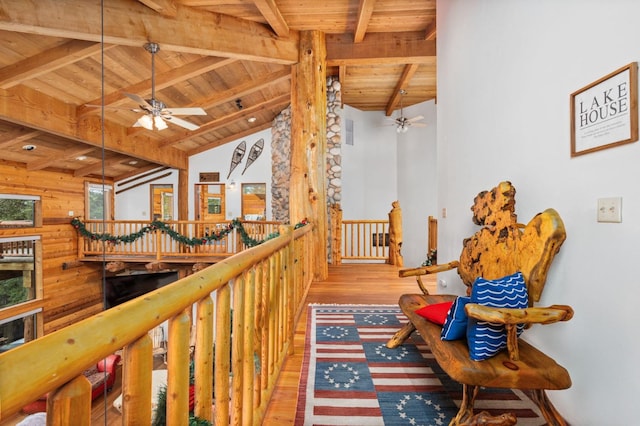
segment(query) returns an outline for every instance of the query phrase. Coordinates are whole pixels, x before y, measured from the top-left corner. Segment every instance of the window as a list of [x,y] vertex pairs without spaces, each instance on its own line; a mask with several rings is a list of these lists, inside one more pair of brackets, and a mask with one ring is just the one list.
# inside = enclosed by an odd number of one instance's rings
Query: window
[[98,220],[102,219],[109,220],[113,220],[113,194],[112,187],[109,185],[90,183],[86,183],[85,214],[85,218],[92,220]]
[[33,340],[37,335],[38,323],[41,319],[38,314],[42,309],[40,302],[42,298],[41,273],[40,269],[42,254],[39,236],[19,236],[17,237],[0,238],[0,352],[6,351],[27,341]]
[[41,217],[40,196],[35,196],[8,194],[0,194],[0,229],[5,228],[13,228],[36,227],[42,226]]
[[4,320],[0,319],[0,353],[7,351],[23,344],[24,343],[35,339],[37,332],[37,314],[41,312],[41,308],[36,310],[24,313],[14,317],[10,318]]

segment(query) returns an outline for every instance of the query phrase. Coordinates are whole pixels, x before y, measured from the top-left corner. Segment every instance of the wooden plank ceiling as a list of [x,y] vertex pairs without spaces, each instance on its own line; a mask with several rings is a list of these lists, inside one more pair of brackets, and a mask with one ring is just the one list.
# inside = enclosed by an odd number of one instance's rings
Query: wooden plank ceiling
[[[318,30],[327,34],[327,74],[340,77],[343,103],[365,111],[382,111],[391,116],[399,107],[399,89],[407,90],[402,103],[406,106],[436,98],[435,0],[110,0],[101,5],[101,0],[0,0],[0,161],[34,170],[50,169],[85,176],[105,175],[120,180],[164,166],[183,169],[188,167],[188,157],[269,127],[274,117],[290,104],[291,66],[298,60],[297,43],[300,30]],[[207,114],[179,117],[200,127],[191,131],[171,123],[162,131],[131,127],[142,114],[128,93],[150,100],[154,84],[156,98],[170,108],[201,107]],[[152,58],[152,54],[143,47],[149,42],[157,43],[160,49]]]

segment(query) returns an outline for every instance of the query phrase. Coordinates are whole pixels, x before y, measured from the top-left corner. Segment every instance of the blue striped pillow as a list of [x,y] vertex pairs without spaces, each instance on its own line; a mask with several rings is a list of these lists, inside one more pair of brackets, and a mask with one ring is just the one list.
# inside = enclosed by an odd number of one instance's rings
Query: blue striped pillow
[[468,323],[468,318],[465,309],[466,304],[470,302],[470,297],[464,296],[458,296],[453,303],[448,313],[442,328],[441,335],[441,340],[456,340],[463,339],[466,335]]
[[[524,278],[521,272],[516,273],[496,280],[487,280],[481,277],[476,279],[472,287],[471,300],[470,302],[492,307],[505,308],[528,308],[528,295]],[[504,325],[487,322],[469,318],[467,330],[467,338],[471,360],[481,361],[492,357],[507,346],[506,331]],[[517,331],[519,336],[523,330],[524,325],[518,325]]]

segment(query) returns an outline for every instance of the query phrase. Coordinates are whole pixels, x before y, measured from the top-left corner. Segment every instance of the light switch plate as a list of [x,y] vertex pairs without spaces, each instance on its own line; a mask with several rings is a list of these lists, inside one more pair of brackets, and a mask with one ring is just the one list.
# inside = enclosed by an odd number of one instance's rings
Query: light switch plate
[[597,216],[597,221],[600,222],[618,223],[622,222],[621,209],[622,197],[611,197],[609,198],[602,198],[598,199]]

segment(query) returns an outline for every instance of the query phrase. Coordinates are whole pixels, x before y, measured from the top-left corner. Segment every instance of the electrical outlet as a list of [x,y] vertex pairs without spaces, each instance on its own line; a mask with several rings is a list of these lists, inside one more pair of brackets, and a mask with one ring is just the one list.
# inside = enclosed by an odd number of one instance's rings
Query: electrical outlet
[[597,221],[600,222],[618,223],[622,222],[621,209],[622,197],[611,197],[609,198],[602,198],[598,199],[597,216]]

